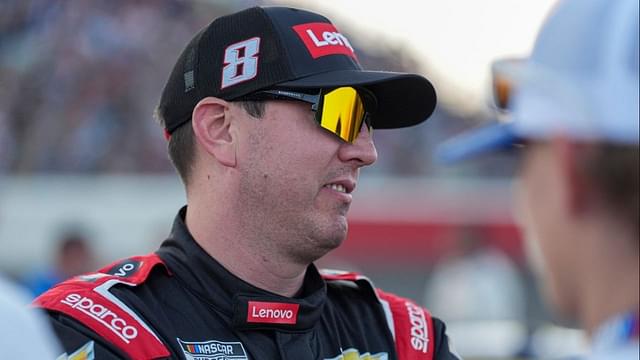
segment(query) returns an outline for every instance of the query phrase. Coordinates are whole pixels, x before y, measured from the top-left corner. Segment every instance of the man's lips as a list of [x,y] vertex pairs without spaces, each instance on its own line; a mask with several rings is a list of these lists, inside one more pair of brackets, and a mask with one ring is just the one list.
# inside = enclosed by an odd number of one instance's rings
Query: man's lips
[[324,185],[323,187],[328,188],[335,191],[347,194],[349,194],[353,192],[356,186],[356,185],[355,181],[348,179],[338,179],[330,182]]

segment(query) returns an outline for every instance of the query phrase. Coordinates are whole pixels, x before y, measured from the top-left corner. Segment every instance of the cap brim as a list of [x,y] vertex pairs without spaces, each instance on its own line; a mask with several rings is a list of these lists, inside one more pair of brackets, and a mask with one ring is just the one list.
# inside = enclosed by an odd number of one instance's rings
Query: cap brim
[[522,140],[514,130],[513,123],[494,123],[461,134],[445,142],[438,146],[435,155],[435,159],[440,163],[449,164],[465,160],[484,154],[497,151],[511,149]]
[[373,92],[377,99],[377,111],[372,117],[372,127],[378,129],[401,128],[416,125],[426,120],[435,110],[437,99],[435,90],[430,81],[420,75],[402,73],[373,71],[349,70],[339,70],[316,74],[278,84],[278,86],[294,88],[315,88],[345,86],[362,86]]

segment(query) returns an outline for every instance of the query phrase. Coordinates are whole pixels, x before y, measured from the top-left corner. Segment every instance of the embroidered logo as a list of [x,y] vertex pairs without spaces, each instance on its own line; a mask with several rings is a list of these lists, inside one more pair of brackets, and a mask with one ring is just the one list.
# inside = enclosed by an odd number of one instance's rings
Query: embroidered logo
[[411,324],[411,328],[410,332],[411,336],[411,344],[414,349],[421,352],[426,353],[428,349],[429,333],[428,335],[427,324],[424,312],[420,307],[410,302],[405,303]]
[[59,356],[56,360],[94,360],[95,356],[94,351],[94,341],[89,341],[84,345],[70,355],[68,355],[65,353]]
[[357,58],[353,48],[347,38],[343,35],[330,23],[311,23],[301,24],[293,26],[293,30],[297,33],[307,48],[314,59],[324,56],[339,54],[349,56],[355,59]]
[[71,292],[65,299],[60,301],[61,303],[81,312],[97,321],[108,329],[128,344],[137,337],[138,331],[136,327],[130,325],[124,320],[106,306],[98,303],[91,299]]
[[360,355],[359,351],[353,348],[350,348],[345,350],[339,355],[333,358],[324,360],[388,360],[388,353],[385,352],[381,353],[371,354],[367,352],[361,355]]
[[188,342],[177,338],[177,340],[182,349],[186,359],[189,360],[248,360],[244,347],[241,342],[225,342],[213,340],[204,342]]
[[252,323],[288,324],[292,325],[297,323],[297,317],[299,308],[299,304],[285,303],[271,302],[249,301],[248,306],[247,322]]
[[256,77],[258,73],[259,56],[260,46],[260,37],[255,37],[231,45],[225,49],[224,58],[224,65],[222,72],[221,89],[247,81]]
[[115,266],[106,273],[120,277],[129,277],[135,274],[140,267],[142,266],[142,262],[131,259],[127,259],[127,260]]

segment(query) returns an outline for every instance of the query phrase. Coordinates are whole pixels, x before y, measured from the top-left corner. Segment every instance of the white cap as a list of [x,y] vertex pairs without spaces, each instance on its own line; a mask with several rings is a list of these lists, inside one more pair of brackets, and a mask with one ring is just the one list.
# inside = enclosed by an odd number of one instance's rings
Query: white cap
[[531,56],[525,61],[518,64],[501,60],[494,64],[493,70],[513,83],[515,89],[510,107],[510,122],[466,133],[440,146],[438,157],[444,161],[455,161],[484,151],[508,146],[515,140],[525,138],[541,139],[556,135],[560,135],[579,140],[592,140],[623,144],[639,144],[639,69],[640,65],[639,28],[639,0],[561,0],[547,19],[539,34]]

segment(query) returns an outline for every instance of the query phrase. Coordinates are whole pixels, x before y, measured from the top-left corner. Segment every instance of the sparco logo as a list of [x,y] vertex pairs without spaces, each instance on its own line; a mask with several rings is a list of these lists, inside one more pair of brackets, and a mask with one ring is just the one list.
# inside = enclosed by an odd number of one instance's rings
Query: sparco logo
[[411,344],[414,349],[426,353],[428,346],[428,334],[427,323],[425,318],[424,311],[418,306],[410,302],[405,303],[409,315],[411,326]]
[[290,324],[296,324],[299,304],[283,303],[268,302],[248,301],[248,310],[247,321],[255,323],[267,323]]
[[127,344],[133,339],[137,337],[138,333],[136,328],[127,324],[126,321],[121,318],[116,314],[108,309],[104,306],[96,303],[92,299],[73,293],[68,295],[68,296],[60,302],[89,316],[102,324],[123,340]]

